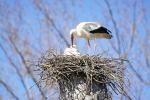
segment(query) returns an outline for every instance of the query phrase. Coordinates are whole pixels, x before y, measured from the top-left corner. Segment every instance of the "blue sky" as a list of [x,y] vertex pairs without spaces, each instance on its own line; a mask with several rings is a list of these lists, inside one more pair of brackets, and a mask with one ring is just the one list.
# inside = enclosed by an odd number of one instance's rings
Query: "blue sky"
[[[106,16],[108,13],[107,8],[103,0],[100,1],[102,2],[93,2],[93,0],[76,0],[71,3],[70,0],[63,1],[64,5],[61,5],[61,3],[57,3],[56,0],[49,0],[47,4],[50,8],[52,18],[54,19],[57,26],[60,30],[64,30],[64,24],[61,24],[67,22],[68,26],[65,30],[64,33],[69,42],[69,33],[70,29],[74,28],[79,22],[86,21],[97,21],[101,23],[106,26],[113,31],[112,33],[114,36],[114,32],[112,23]],[[27,35],[32,40],[31,43],[34,47],[39,48],[43,48],[39,46],[37,38],[42,34],[46,34],[38,31],[46,26],[43,23],[42,25],[37,21],[42,19],[43,17],[41,13],[39,11],[35,10],[35,8],[32,4],[31,0],[20,0],[21,6],[22,9],[24,22],[22,26],[23,31],[19,35],[23,38]],[[25,92],[19,81],[18,77],[15,75],[15,71],[6,63],[8,63],[5,58],[3,53],[0,49],[0,59],[3,63],[6,68],[0,67],[3,71],[4,72],[0,72],[0,78],[1,78],[3,74],[5,77],[10,77],[13,73],[13,77],[10,78],[10,86],[15,80],[14,86],[19,87],[19,91],[16,91],[20,98],[24,98],[24,92]],[[117,15],[124,12],[118,12],[118,9],[124,8],[127,4],[131,11],[130,14],[132,14],[132,10],[133,2],[132,0],[120,0],[116,1],[114,0],[110,0],[111,8],[113,9],[115,18],[117,20],[122,20],[121,17],[123,16],[119,16]],[[112,50],[110,44],[108,40],[97,40],[98,45],[97,50],[98,53],[103,51]],[[150,12],[148,11],[150,8],[150,0],[142,0],[144,1],[144,5],[147,11],[146,16],[148,20],[148,23],[150,23]],[[78,48],[82,49],[81,53],[85,53],[85,44],[86,44],[84,40],[79,40],[79,42],[77,42]],[[149,93],[150,91],[150,87],[145,87],[143,93],[145,95],[142,95],[145,100],[150,97]],[[4,88],[0,85],[0,95],[4,95],[4,100],[8,100],[7,93]],[[14,6],[17,1],[18,0],[6,0],[7,3],[10,8]],[[67,15],[62,16],[63,11],[64,12],[66,12],[73,17],[69,19]],[[56,40],[56,35],[52,34],[50,39],[54,39],[52,40],[56,42],[59,40]],[[29,80],[31,79],[27,79],[25,80],[32,84],[31,85],[32,87],[33,83]],[[87,50],[88,53],[92,54],[91,50]],[[33,33],[27,31],[31,29],[32,29]],[[141,36],[144,36],[144,32],[141,32]],[[132,17],[128,20],[132,22]],[[144,30],[139,28],[139,32]],[[57,10],[54,13],[53,10]],[[66,46],[62,46],[63,49]],[[63,2],[61,1],[57,0],[59,1],[57,2]],[[136,14],[138,15],[138,10]],[[2,41],[0,40],[0,42],[4,42]],[[61,47],[58,43],[55,43],[59,45]],[[115,54],[112,56],[116,56]],[[7,69],[9,69],[8,73]],[[4,2],[2,1],[0,1],[0,2]],[[57,4],[57,6],[54,5]],[[60,41],[64,42],[61,40],[60,40]],[[94,0],[97,1],[99,0]]]

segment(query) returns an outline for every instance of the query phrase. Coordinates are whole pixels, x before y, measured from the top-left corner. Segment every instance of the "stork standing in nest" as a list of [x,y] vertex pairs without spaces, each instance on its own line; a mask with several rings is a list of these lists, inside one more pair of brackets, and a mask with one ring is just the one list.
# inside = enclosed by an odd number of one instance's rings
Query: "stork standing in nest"
[[89,48],[90,46],[90,41],[88,40],[94,39],[94,49],[96,48],[96,41],[95,41],[97,38],[101,38],[110,39],[112,38],[111,31],[106,28],[95,22],[83,22],[79,24],[78,24],[76,28],[77,29],[73,29],[70,31],[71,41],[71,47],[73,47],[74,43],[74,38],[85,38],[87,42],[88,46]]

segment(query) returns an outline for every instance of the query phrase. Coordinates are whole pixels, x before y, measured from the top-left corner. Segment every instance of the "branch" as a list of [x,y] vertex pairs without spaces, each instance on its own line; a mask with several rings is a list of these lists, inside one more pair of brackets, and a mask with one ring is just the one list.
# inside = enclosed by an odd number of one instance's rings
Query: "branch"
[[2,84],[5,88],[13,97],[14,98],[17,100],[19,100],[19,99],[13,92],[10,88],[4,81],[0,80],[0,84]]
[[[144,39],[143,47],[140,49],[143,49],[144,53],[143,51],[144,55],[144,57],[146,64],[146,66],[150,68],[150,64],[149,53],[149,48],[150,50],[149,43],[147,42],[149,42],[149,38],[150,34],[149,28],[148,24],[149,26],[148,22],[149,22],[147,15],[146,17],[146,11],[144,7],[145,7],[144,4],[143,0],[142,0],[142,4],[141,2],[142,6],[143,20],[143,24],[142,24],[145,32],[146,34],[145,38]],[[148,40],[148,41],[144,41],[147,40]]]
[[31,100],[27,87],[25,84],[23,77],[18,68],[13,62],[11,58],[9,56],[7,52],[4,48],[2,44],[0,42],[0,47],[3,52],[4,53],[6,58],[7,58],[9,62],[15,70],[20,79],[22,84],[24,88],[27,92],[27,98],[30,100]]
[[57,26],[54,21],[49,14],[48,9],[44,8],[44,6],[40,6],[40,4],[42,4],[41,0],[35,0],[34,2],[36,6],[39,10],[42,14],[43,12],[43,14],[48,21],[49,22],[50,22],[52,26],[56,31],[59,35],[62,40],[63,38],[64,43],[69,47],[70,45],[68,41],[66,39],[63,34],[57,27]]
[[11,37],[9,35],[8,37],[9,39],[11,44],[12,44],[13,47],[16,52],[19,56],[27,71],[27,74],[28,72],[31,77],[33,81],[36,85],[39,90],[40,94],[41,94],[43,99],[45,99],[46,96],[45,95],[41,88],[37,82],[36,78],[34,77],[28,65],[27,64],[23,55],[19,50],[16,45],[13,41]]
[[[121,53],[120,40],[119,35],[119,31],[118,30],[116,21],[115,21],[113,13],[111,7],[110,9],[110,5],[108,1],[109,0],[104,0],[105,3],[108,9],[109,13],[111,17],[112,22],[114,27],[117,40],[118,48],[116,49],[115,47],[114,49],[120,56]],[[113,45],[112,43],[111,45]]]
[[131,69],[140,81],[146,85],[150,85],[150,82],[146,82],[137,71],[136,71],[131,63],[131,62],[128,61],[128,63]]
[[137,22],[136,24],[136,11],[137,1],[135,1],[133,7],[133,20],[131,33],[131,37],[129,43],[129,45],[125,53],[124,54],[125,59],[127,57],[130,50],[132,49],[135,37],[136,29],[137,24],[136,26]]

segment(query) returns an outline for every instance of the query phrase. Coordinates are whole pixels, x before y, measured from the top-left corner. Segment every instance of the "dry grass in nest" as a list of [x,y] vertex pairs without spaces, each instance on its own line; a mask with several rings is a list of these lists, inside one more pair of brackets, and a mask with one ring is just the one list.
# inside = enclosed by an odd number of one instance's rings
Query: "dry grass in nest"
[[[40,72],[41,79],[45,81],[45,83],[50,80],[51,82],[52,83],[50,84],[57,83],[61,86],[60,87],[61,92],[66,92],[66,88],[71,94],[73,92],[78,84],[86,83],[87,85],[87,94],[91,92],[97,92],[102,90],[102,87],[107,94],[108,92],[108,88],[110,92],[111,91],[113,90],[116,93],[122,93],[123,89],[123,73],[124,71],[123,60],[119,59],[107,58],[105,58],[100,55],[95,55],[91,56],[87,55],[79,56],[72,56],[58,55],[51,51],[49,51],[39,59],[37,66],[40,70],[41,74]],[[93,88],[93,83],[97,85],[96,89]]]

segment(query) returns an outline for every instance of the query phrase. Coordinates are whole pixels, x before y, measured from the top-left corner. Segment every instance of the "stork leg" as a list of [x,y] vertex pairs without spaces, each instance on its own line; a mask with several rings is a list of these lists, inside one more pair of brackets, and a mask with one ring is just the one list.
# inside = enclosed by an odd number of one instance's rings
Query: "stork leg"
[[94,52],[96,49],[96,45],[97,47],[96,42],[96,38],[94,38]]
[[90,43],[89,39],[87,39],[87,43],[88,43],[87,47],[90,48]]

